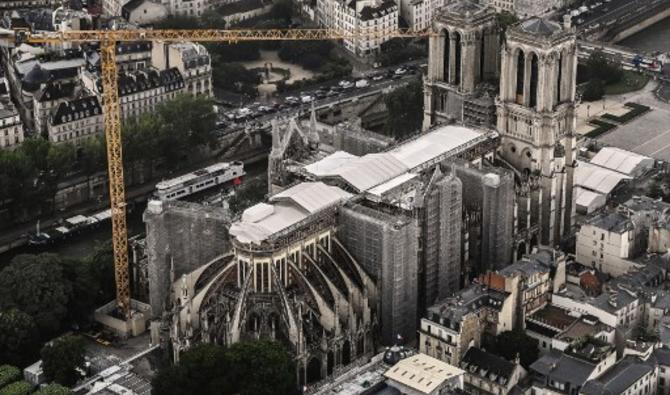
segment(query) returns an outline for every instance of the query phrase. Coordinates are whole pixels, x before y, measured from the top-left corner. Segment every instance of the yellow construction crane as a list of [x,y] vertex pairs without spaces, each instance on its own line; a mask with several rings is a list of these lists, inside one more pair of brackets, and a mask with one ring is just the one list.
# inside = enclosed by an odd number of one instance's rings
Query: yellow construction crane
[[344,32],[333,29],[231,29],[159,30],[139,29],[137,30],[94,30],[32,33],[25,30],[0,30],[0,45],[12,47],[17,43],[45,44],[80,43],[99,43],[101,54],[102,100],[107,152],[112,229],[116,287],[116,300],[121,313],[128,319],[130,312],[130,288],[129,283],[125,197],[125,188],[123,174],[121,120],[118,93],[118,77],[116,59],[116,45],[120,42],[153,41],[172,42],[196,41],[201,42],[224,42],[235,43],[243,41],[316,40],[356,40],[361,38],[377,39],[426,37],[432,34],[428,31],[417,31],[409,29],[393,29],[370,32]]

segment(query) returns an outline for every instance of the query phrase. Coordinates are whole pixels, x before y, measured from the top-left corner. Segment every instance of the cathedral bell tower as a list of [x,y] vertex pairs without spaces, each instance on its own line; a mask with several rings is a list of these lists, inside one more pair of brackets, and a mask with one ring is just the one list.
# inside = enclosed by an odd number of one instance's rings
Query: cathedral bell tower
[[546,245],[555,246],[561,237],[569,232],[574,220],[573,177],[576,151],[575,128],[575,97],[577,62],[576,38],[568,19],[563,25],[539,18],[531,18],[507,30],[503,46],[501,60],[500,94],[496,101],[497,111],[497,129],[501,136],[501,145],[498,151],[498,156],[516,170],[521,182],[518,195],[520,227],[535,228],[539,233],[539,242]]
[[[469,120],[465,106],[468,101],[476,100],[481,93],[478,89],[483,81],[496,79],[498,72],[499,34],[495,13],[492,8],[466,0],[461,0],[449,4],[442,8],[433,22],[432,29],[437,35],[429,37],[429,54],[428,71],[424,81],[424,130],[435,124],[452,119],[459,121],[470,121],[478,123],[488,123],[492,117]],[[492,115],[495,115],[491,101]]]

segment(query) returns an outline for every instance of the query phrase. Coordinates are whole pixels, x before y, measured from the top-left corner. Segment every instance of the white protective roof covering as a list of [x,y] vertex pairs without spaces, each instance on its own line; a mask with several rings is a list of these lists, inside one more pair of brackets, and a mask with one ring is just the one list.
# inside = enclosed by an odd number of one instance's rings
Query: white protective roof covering
[[337,173],[333,173],[336,169],[350,161],[359,157],[344,151],[337,151],[316,162],[304,167],[306,171],[316,176],[330,176]]
[[621,173],[586,162],[579,161],[575,173],[575,180],[574,185],[583,187],[592,191],[607,195],[623,180],[632,178]]
[[613,147],[604,147],[591,159],[591,163],[603,167],[628,175],[635,175],[637,169],[644,168],[651,168],[655,164],[653,159],[636,153]]
[[478,139],[486,138],[487,134],[468,128],[455,125],[445,125],[436,128],[387,152],[370,154],[359,157],[339,151],[303,168],[315,177],[340,177],[359,191],[365,191],[380,185],[424,164]]
[[384,376],[393,381],[397,382],[414,390],[420,393],[430,394],[441,387],[445,381],[464,374],[465,372],[459,368],[425,354],[420,353],[401,360],[387,371]]
[[602,194],[591,191],[580,187],[575,187],[576,198],[576,202],[577,206],[586,207],[587,209],[587,214],[599,208],[604,206],[606,203],[606,196]]
[[229,233],[243,243],[254,243],[259,244],[271,236],[307,218],[311,215],[351,197],[352,195],[337,187],[327,185],[321,182],[307,182],[299,184],[271,197],[269,203],[260,203],[245,210],[241,220],[232,224]]
[[409,181],[418,177],[417,173],[412,173],[408,172],[400,175],[392,179],[369,190],[368,193],[375,196],[381,196],[385,193],[392,190],[397,187]]
[[409,141],[393,149],[389,152],[406,166],[411,169],[416,167],[471,141],[484,136],[483,133],[473,129],[456,125],[444,125],[426,133],[415,139]]

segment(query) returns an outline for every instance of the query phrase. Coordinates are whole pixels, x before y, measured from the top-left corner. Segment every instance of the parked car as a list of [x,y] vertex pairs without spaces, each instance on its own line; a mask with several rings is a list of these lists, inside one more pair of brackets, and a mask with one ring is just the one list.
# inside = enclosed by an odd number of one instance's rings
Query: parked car
[[357,81],[356,82],[355,84],[356,88],[364,88],[369,86],[369,84],[368,80],[364,79],[361,79]]
[[305,104],[307,103],[311,103],[314,99],[312,96],[308,95],[303,95],[305,96],[301,96],[301,102]]

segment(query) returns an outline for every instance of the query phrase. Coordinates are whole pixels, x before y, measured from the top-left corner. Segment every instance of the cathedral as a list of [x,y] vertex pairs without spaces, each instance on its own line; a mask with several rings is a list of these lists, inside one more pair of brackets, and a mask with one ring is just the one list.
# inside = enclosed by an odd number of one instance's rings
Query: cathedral
[[[207,342],[229,345],[245,339],[272,338],[285,345],[297,359],[296,379],[301,385],[319,382],[356,359],[369,356],[381,345],[392,345],[399,338],[411,341],[417,334],[417,322],[433,302],[452,295],[481,272],[507,266],[537,245],[556,246],[574,225],[573,177],[575,160],[575,124],[576,38],[568,20],[561,24],[538,18],[526,19],[502,32],[493,9],[468,1],[458,1],[445,6],[433,22],[434,35],[429,38],[429,64],[424,80],[424,130],[401,143],[367,130],[350,118],[332,125],[318,118],[314,108],[309,119],[275,120],[268,166],[269,199],[246,209],[238,220],[226,225],[226,235],[206,231],[199,237],[219,247],[191,260],[149,256],[153,286],[150,292],[155,315],[161,315],[174,360],[193,344]],[[146,214],[148,241],[155,239],[170,207],[151,202]],[[203,226],[219,216],[207,213]],[[179,255],[179,243],[171,241],[175,257]],[[186,227],[178,221],[178,232]]]
[[[519,244],[522,253],[539,244],[554,246],[569,232],[574,222],[574,197],[572,189],[576,150],[575,129],[575,95],[577,62],[576,37],[568,18],[562,25],[539,17],[530,18],[508,28],[501,38],[494,12],[488,7],[467,1],[461,1],[449,4],[433,23],[434,35],[430,38],[428,72],[424,79],[424,129],[442,123],[456,122],[495,130],[501,135],[501,143],[496,153],[496,164],[514,171],[516,180],[517,234],[523,240]],[[493,89],[495,80],[499,81],[497,90]]]

